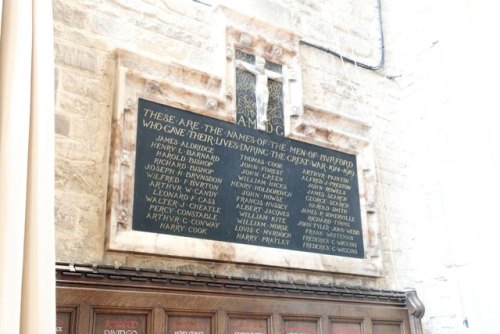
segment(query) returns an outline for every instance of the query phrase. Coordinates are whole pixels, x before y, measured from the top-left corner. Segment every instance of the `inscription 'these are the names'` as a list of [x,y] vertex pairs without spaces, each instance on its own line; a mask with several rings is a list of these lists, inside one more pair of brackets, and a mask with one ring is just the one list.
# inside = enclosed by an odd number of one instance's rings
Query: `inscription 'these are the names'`
[[140,99],[139,107],[134,197],[133,229],[137,230],[191,237],[360,258],[364,256],[360,216],[356,163],[354,156],[330,150],[217,120]]

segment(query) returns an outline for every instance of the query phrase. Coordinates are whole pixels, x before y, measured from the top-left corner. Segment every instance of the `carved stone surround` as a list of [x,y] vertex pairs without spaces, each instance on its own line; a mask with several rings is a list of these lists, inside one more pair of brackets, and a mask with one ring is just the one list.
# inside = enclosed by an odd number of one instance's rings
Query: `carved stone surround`
[[[369,137],[370,126],[365,121],[312,105],[302,105],[302,74],[299,55],[299,37],[291,32],[245,16],[220,6],[215,12],[217,25],[214,34],[220,38],[211,73],[149,55],[139,55],[123,50],[116,50],[116,74],[112,141],[108,193],[106,245],[109,251],[122,251],[201,259],[344,273],[369,276],[380,276],[382,267],[379,243],[379,230],[375,205],[375,178],[373,158]],[[253,246],[135,231],[131,230],[132,218],[138,99],[142,98],[230,122],[235,122],[235,65],[234,52],[236,48],[283,65],[285,133],[288,137],[356,155],[357,159],[362,222],[365,244],[365,259],[356,259]]]

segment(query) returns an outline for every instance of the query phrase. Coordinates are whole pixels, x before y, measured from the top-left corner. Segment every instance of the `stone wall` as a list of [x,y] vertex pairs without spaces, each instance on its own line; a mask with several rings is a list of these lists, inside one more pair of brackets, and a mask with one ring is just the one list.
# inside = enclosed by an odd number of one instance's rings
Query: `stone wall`
[[[213,7],[194,2],[162,1],[62,1],[54,1],[56,70],[56,189],[57,255],[58,261],[95,263],[180,269],[194,271],[238,272],[244,276],[256,275],[294,280],[331,280],[330,275],[318,273],[284,270],[268,270],[261,267],[224,264],[105,251],[105,217],[111,135],[111,122],[116,81],[115,64],[115,50],[120,49],[139,54],[144,57],[167,62],[175,62],[219,76],[217,37],[213,33],[217,23]],[[304,85],[304,104],[337,112],[373,125],[379,118],[379,109],[389,113],[398,95],[399,87],[379,73],[362,70],[310,46],[301,45]],[[363,15],[355,18],[359,24],[356,30],[344,19],[332,26],[328,18],[341,9],[350,17],[359,10],[354,3],[344,3],[342,8],[330,8],[324,4],[300,1],[260,2],[255,6],[240,4],[236,10],[310,38],[314,36],[319,43],[330,43],[326,46],[364,62],[377,64],[380,59],[380,36],[373,25],[379,18],[375,5],[362,9]],[[359,278],[350,278],[349,283],[384,287],[384,279]],[[341,38],[329,39],[332,34]]]
[[[500,70],[486,61],[481,61],[483,54],[494,58],[499,52],[492,42],[494,27],[499,25],[490,16],[498,9],[496,5],[480,2],[472,4],[466,1],[436,3],[431,1],[408,4],[391,1],[384,6],[394,15],[388,15],[385,26],[390,33],[399,25],[398,34],[392,34],[392,48],[388,48],[389,56],[397,54],[392,63],[397,65],[391,74],[402,88],[403,93],[397,107],[402,114],[398,124],[402,130],[394,138],[404,145],[404,151],[395,152],[404,164],[403,190],[397,195],[405,196],[402,219],[391,223],[394,265],[393,284],[400,287],[414,286],[426,305],[426,315],[423,321],[425,333],[495,333],[497,329],[495,324],[498,295],[493,286],[496,251],[495,240],[499,232],[493,199],[500,183],[498,177],[499,132],[494,129],[499,119],[496,111],[500,105],[492,93]],[[480,165],[481,173],[473,172]]]
[[[361,68],[305,44],[300,45],[303,82],[303,103],[328,112],[342,114],[370,125],[369,143],[373,157],[375,184],[374,188],[382,264],[382,277],[377,278],[173,258],[135,253],[106,251],[106,201],[112,136],[111,127],[116,88],[116,49],[122,49],[156,61],[176,62],[221,78],[218,56],[220,49],[213,29],[217,24],[212,7],[194,1],[116,0],[54,0],[56,72],[56,196],[57,260],[65,262],[107,264],[287,280],[346,284],[388,289],[416,288],[428,309],[424,322],[425,333],[455,333],[463,329],[462,321],[465,316],[460,303],[461,288],[456,288],[463,270],[469,275],[476,262],[468,262],[468,266],[450,260],[450,244],[444,241],[450,232],[451,219],[445,219],[438,193],[448,197],[447,186],[439,183],[455,160],[451,156],[446,164],[436,169],[434,163],[441,160],[441,152],[448,147],[444,141],[461,136],[455,132],[447,138],[441,136],[451,114],[451,106],[443,118],[438,117],[444,99],[438,93],[445,83],[438,74],[440,54],[434,46],[439,37],[435,29],[435,14],[426,1],[408,6],[392,0],[383,3],[382,13],[385,37],[385,67],[375,72]],[[377,2],[284,0],[276,1],[256,0],[226,3],[246,15],[293,31],[307,41],[314,42],[371,66],[378,65],[381,54]],[[468,294],[471,305],[480,300]],[[469,287],[473,279],[468,279],[464,284]]]

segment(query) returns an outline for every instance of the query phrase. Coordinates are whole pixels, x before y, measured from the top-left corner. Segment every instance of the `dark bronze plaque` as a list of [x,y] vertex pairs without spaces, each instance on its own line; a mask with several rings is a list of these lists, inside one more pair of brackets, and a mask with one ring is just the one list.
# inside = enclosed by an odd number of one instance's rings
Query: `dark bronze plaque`
[[115,314],[108,314],[100,313],[96,314],[94,334],[146,334],[146,322],[147,316],[143,315]]
[[275,134],[256,130],[140,99],[139,103],[133,214],[133,230],[294,250],[359,258],[364,258],[356,162],[355,156],[282,137]]
[[210,334],[210,329],[211,327],[210,322],[210,318],[202,317],[175,316],[174,316],[168,316],[168,327],[167,334]]

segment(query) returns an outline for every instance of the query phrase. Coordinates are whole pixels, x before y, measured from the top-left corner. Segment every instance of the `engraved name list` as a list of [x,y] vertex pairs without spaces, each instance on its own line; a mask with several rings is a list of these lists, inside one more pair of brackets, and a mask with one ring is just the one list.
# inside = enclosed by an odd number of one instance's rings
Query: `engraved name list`
[[197,238],[359,258],[364,258],[356,162],[355,156],[260,131],[144,100],[139,101],[133,215],[132,229],[142,231]]

